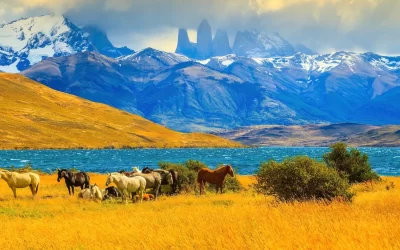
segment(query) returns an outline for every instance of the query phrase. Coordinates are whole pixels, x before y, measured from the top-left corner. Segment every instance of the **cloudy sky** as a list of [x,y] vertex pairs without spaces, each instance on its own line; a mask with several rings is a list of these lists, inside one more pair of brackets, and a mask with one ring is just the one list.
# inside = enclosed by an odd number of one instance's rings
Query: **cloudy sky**
[[210,23],[214,32],[218,28],[227,29],[232,43],[237,30],[252,29],[257,29],[268,32],[277,32],[292,43],[302,43],[318,52],[325,53],[342,50],[361,52],[370,51],[390,55],[400,55],[400,1],[394,0],[195,0],[48,0],[0,0],[0,23],[8,22],[19,18],[50,13],[63,14],[79,25],[95,24],[107,31],[112,42],[119,46],[126,45],[136,50],[148,47],[152,47],[168,51],[175,51],[178,27],[189,28],[191,40],[195,42],[196,37],[195,30],[202,19],[206,18]]

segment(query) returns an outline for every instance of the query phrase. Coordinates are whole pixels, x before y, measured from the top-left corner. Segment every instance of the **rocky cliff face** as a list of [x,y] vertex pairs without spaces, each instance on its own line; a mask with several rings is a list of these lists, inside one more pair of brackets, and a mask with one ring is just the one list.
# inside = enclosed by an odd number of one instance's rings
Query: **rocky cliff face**
[[177,47],[175,51],[175,53],[179,53],[180,54],[185,55],[192,58],[196,57],[196,49],[195,45],[190,42],[188,35],[187,30],[183,28],[180,28],[178,32],[178,40]]
[[212,55],[212,36],[211,27],[208,22],[207,20],[203,20],[200,24],[197,30],[197,35],[196,54],[196,58],[201,60],[204,59],[210,58]]
[[229,39],[227,34],[225,30],[218,29],[214,37],[212,45],[212,55],[215,56],[223,56],[232,53],[232,51],[229,44]]

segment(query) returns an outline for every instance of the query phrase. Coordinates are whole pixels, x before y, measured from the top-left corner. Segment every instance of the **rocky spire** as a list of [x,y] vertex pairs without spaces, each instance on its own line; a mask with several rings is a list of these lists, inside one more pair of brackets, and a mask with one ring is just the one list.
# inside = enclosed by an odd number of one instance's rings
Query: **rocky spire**
[[190,42],[187,31],[186,29],[180,28],[178,32],[178,40],[177,47],[175,51],[177,53],[179,53],[193,58],[195,55],[195,49],[194,45]]
[[218,29],[214,37],[212,45],[212,56],[223,56],[231,53],[232,51],[230,47],[229,42],[228,36],[225,30],[219,29]]
[[206,59],[211,57],[212,55],[212,38],[211,27],[208,22],[208,21],[204,19],[200,24],[197,30],[197,37],[196,54],[196,58],[199,59]]

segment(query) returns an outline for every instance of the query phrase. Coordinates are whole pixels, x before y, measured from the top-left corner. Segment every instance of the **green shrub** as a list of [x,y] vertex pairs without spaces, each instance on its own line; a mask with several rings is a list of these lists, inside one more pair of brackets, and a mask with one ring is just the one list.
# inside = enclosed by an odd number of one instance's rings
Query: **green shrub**
[[164,162],[159,162],[158,165],[159,165],[161,169],[170,170],[168,169],[173,169],[177,171],[178,173],[178,183],[177,188],[179,193],[183,192],[184,193],[188,193],[193,191],[197,192],[197,186],[196,181],[197,175],[197,171],[192,170],[187,167],[186,164],[180,164]]
[[345,200],[351,200],[353,195],[348,191],[349,185],[347,181],[341,177],[335,169],[329,168],[323,163],[312,159],[306,156],[296,156],[298,157],[288,158],[281,163],[271,160],[265,163],[262,163],[256,175],[257,181],[255,185],[256,191],[265,195],[272,195],[283,201],[292,201],[297,200],[299,201],[317,199],[328,200],[332,200],[336,198],[341,198]]
[[331,151],[323,155],[323,159],[328,166],[336,169],[343,178],[347,178],[350,183],[356,183],[374,180],[379,180],[378,174],[372,170],[370,165],[368,161],[368,156],[362,153],[357,149],[353,148],[347,149],[347,145],[344,143],[337,143],[330,146]]
[[201,169],[204,168],[208,168],[208,166],[204,163],[197,160],[189,160],[185,162],[184,165],[190,170],[197,172]]

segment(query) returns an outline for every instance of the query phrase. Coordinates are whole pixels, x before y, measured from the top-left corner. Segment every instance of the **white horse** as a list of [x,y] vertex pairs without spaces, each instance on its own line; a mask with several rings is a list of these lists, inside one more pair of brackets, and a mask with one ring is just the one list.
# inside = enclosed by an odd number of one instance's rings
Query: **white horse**
[[89,199],[93,198],[92,197],[92,196],[91,192],[89,188],[85,188],[81,190],[78,195],[78,198]]
[[0,179],[2,179],[6,181],[8,185],[12,190],[15,198],[17,197],[16,193],[16,189],[19,188],[25,188],[29,186],[31,190],[33,198],[37,193],[39,188],[40,180],[40,176],[35,173],[30,172],[26,173],[21,173],[5,171],[0,171]]
[[140,176],[133,177],[129,177],[119,174],[108,174],[108,177],[106,182],[106,186],[107,186],[111,183],[115,183],[122,195],[122,201],[126,203],[127,203],[127,195],[129,198],[129,194],[133,192],[137,192],[138,191],[140,198],[140,202],[141,204],[143,199],[143,195],[146,185],[146,179]]
[[92,183],[89,188],[90,189],[91,197],[96,200],[100,200],[101,201],[103,196],[102,193],[97,185],[97,184],[92,185]]

